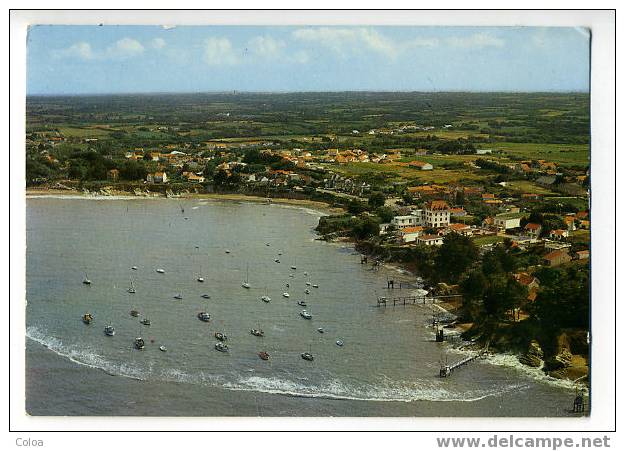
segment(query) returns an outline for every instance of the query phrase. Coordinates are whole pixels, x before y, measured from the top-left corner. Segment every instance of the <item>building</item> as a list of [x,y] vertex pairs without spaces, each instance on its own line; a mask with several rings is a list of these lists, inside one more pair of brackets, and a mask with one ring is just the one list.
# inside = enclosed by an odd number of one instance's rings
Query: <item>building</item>
[[567,250],[565,248],[560,250],[555,250],[547,254],[543,258],[543,263],[548,266],[557,266],[564,263],[571,261],[572,259]]
[[521,227],[520,226],[520,222],[524,215],[521,213],[505,213],[494,216],[493,221],[494,225],[498,228],[503,230],[507,230]]
[[561,240],[566,238],[569,237],[569,232],[568,230],[560,229],[555,229],[557,230],[552,230],[549,235],[551,239]]
[[167,183],[168,180],[165,172],[156,172],[154,173],[150,173],[148,174],[146,179],[148,183],[156,183],[154,184],[163,183]]
[[433,165],[429,163],[420,161],[412,161],[409,163],[409,167],[410,167],[422,170],[431,170],[433,169]]
[[469,226],[465,224],[459,223],[450,223],[446,230],[446,233],[454,232],[465,236],[472,236],[473,234],[473,229]]
[[443,243],[443,237],[439,235],[421,235],[423,236],[419,236],[416,240],[417,244],[420,244],[428,246],[437,245],[442,245]]
[[467,212],[462,207],[458,207],[456,208],[452,208],[450,209],[450,213],[452,217],[463,217],[467,215]]
[[399,231],[399,235],[403,243],[407,243],[416,241],[419,236],[423,233],[424,229],[422,226],[417,226],[415,227],[407,227]]
[[524,228],[525,232],[530,236],[535,238],[539,237],[540,234],[542,230],[542,226],[540,224],[534,223],[527,223]]
[[579,260],[586,259],[590,258],[589,257],[590,251],[588,250],[580,250],[582,251],[577,251],[575,255],[575,258]]
[[450,208],[446,201],[442,200],[433,200],[425,204],[424,215],[424,224],[428,227],[434,228],[447,227],[450,222]]

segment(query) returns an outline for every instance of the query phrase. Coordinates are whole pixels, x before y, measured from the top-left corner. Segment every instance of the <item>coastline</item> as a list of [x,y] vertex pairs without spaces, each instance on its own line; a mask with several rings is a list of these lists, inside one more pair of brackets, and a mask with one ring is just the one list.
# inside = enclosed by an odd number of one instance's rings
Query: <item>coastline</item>
[[[214,193],[183,193],[173,198],[180,199],[188,199],[218,201],[249,202],[254,203],[268,203],[286,205],[313,209],[328,215],[335,214],[339,214],[345,211],[341,208],[332,206],[325,202],[306,199],[297,199],[278,197],[263,197],[239,193],[230,193],[226,194]],[[111,190],[111,196],[101,195],[94,196],[74,189],[58,189],[26,188],[25,193],[26,198],[31,198],[51,196],[80,196],[86,198],[94,198],[103,199],[110,198],[115,199],[116,196],[122,196],[135,199],[147,199],[145,198],[163,199],[168,198],[164,195],[159,193],[153,193],[149,196],[138,196],[131,192],[125,191]]]

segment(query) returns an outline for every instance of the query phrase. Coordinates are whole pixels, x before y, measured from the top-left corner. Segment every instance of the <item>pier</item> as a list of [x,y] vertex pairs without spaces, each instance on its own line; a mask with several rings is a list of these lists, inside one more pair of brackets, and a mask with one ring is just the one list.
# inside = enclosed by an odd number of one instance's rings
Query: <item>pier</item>
[[451,376],[454,370],[466,365],[471,362],[485,355],[486,350],[482,350],[476,354],[465,358],[450,365],[441,365],[439,375],[442,378]]
[[388,298],[384,296],[379,296],[377,299],[377,307],[386,307],[389,303],[394,307],[398,305],[406,306],[407,305],[414,305],[419,304],[423,305],[428,304],[434,304],[438,301],[444,299],[454,298],[461,297],[461,295],[452,295],[430,296],[425,295],[423,296],[400,296]]

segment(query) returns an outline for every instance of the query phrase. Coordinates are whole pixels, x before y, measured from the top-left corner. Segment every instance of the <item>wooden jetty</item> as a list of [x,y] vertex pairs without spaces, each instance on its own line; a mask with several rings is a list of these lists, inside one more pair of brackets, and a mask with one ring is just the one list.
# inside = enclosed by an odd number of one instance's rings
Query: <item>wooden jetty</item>
[[450,365],[441,365],[439,375],[441,377],[450,377],[454,370],[455,370],[485,355],[486,350],[482,350],[474,355],[465,358]]
[[452,295],[430,296],[425,295],[423,296],[401,296],[388,298],[380,295],[377,299],[377,307],[385,307],[389,304],[392,304],[393,306],[400,305],[407,306],[405,305],[420,304],[434,304],[439,300],[448,298],[461,297],[461,295]]

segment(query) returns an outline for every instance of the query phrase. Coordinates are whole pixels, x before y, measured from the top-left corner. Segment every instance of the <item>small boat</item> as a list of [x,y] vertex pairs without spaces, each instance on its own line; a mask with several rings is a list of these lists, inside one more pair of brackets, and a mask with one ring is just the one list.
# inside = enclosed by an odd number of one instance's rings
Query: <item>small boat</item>
[[130,311],[130,315],[134,317],[138,317],[139,315],[139,311],[134,309]]
[[301,354],[302,359],[309,361],[313,361],[314,359],[314,357],[312,353],[308,352],[305,352]]
[[106,325],[104,329],[104,334],[108,336],[114,336],[115,334],[115,328],[111,325]]
[[200,312],[197,314],[197,318],[202,321],[205,322],[209,322],[210,320],[210,314],[209,314],[206,312]]
[[253,335],[258,337],[262,337],[264,336],[264,332],[260,329],[251,329],[250,332]]
[[247,265],[246,268],[246,278],[244,282],[242,283],[242,287],[248,289],[250,288],[249,279],[249,265]]
[[312,287],[314,288],[318,288],[320,287],[316,284],[312,284]]
[[298,268],[294,265],[293,265],[289,267],[293,270],[296,270]]
[[302,310],[300,313],[300,317],[301,315],[304,319],[308,319],[308,320],[312,319],[312,315],[305,310]]
[[204,282],[204,278],[200,276],[198,276],[196,280],[201,283]]
[[289,296],[290,296],[288,292],[284,292],[282,295],[284,296],[282,297],[289,298]]
[[262,351],[258,353],[259,358],[262,360],[269,360],[269,354],[266,352],[264,351]]
[[305,292],[305,294],[310,294],[310,290],[308,289],[306,289]]
[[306,286],[310,286],[312,284],[310,282],[306,282]]
[[337,346],[342,347],[344,343],[343,342],[342,340],[337,340],[336,343]]
[[320,333],[324,333],[324,329],[322,327],[318,327],[320,328],[317,328],[317,331]]
[[279,263],[280,263],[280,260],[276,258],[275,260],[274,258],[274,262]]
[[308,273],[306,272],[302,273],[305,275],[303,276],[308,276]]
[[134,345],[135,349],[142,350],[143,350],[145,346],[145,342],[144,341],[141,337],[137,337],[134,341]]
[[205,299],[210,299],[210,295],[206,294],[202,294],[201,297]]
[[226,254],[230,254],[232,252],[228,249],[226,249],[225,252]]
[[285,286],[287,287],[285,288],[287,288],[291,287],[290,286],[289,282],[288,284],[287,282]]
[[215,332],[214,336],[216,336],[214,337],[220,341],[224,341],[227,340],[227,336],[224,334],[220,332]]
[[90,285],[91,284],[91,280],[89,279],[87,274],[85,272],[85,276],[82,282],[82,283],[86,285]]
[[174,299],[181,300],[183,299],[183,296],[181,294],[177,294],[173,296]]
[[127,292],[132,294],[136,293],[136,289],[134,285],[134,283],[131,279],[130,286],[127,290]]
[[159,345],[159,350],[163,352],[167,352],[167,348],[163,345],[161,345],[160,347]]
[[89,324],[93,321],[93,316],[89,313],[85,313],[82,317],[82,319],[83,323],[88,325]]
[[270,246],[270,243],[265,243],[266,246]]
[[147,326],[151,325],[151,321],[147,318],[145,318],[140,321],[141,324]]
[[289,275],[290,278],[293,278],[294,276],[293,272],[292,274],[291,272]]
[[307,305],[305,301],[299,300],[301,301],[297,301],[297,303],[298,305],[306,307]]
[[132,266],[131,268],[132,270],[136,270],[139,268],[136,266]]
[[226,344],[222,342],[219,342],[215,344],[215,349],[221,352],[228,352],[228,347]]
[[165,270],[161,268],[156,269],[156,272],[162,274],[166,273],[165,272]]
[[264,296],[261,296],[261,300],[266,303],[269,303],[271,300],[272,299],[268,296],[266,295],[262,295]]

